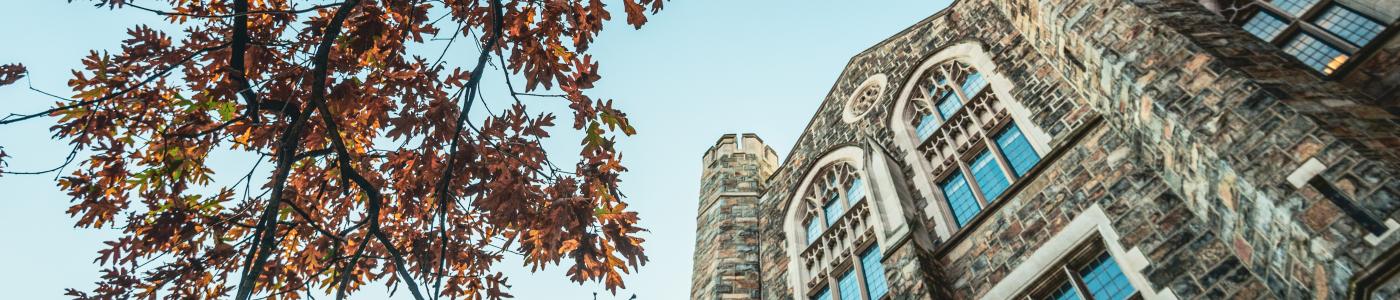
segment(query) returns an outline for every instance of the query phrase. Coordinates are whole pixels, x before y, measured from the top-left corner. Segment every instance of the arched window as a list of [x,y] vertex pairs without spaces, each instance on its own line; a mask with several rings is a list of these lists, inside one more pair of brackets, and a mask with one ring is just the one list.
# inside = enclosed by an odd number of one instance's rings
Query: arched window
[[794,291],[802,299],[841,300],[879,300],[885,298],[888,290],[879,242],[879,220],[874,216],[881,212],[876,200],[875,184],[868,179],[865,158],[859,147],[844,147],[819,160],[799,187],[788,207],[790,274]]
[[855,205],[866,198],[866,193],[864,189],[864,181],[853,165],[847,162],[840,162],[829,166],[822,170],[802,198],[803,202],[808,204],[805,215],[804,222],[806,230],[806,244],[812,244],[828,228],[832,227],[841,217]]
[[915,178],[930,200],[928,210],[942,228],[938,232],[946,236],[969,224],[987,207],[1000,199],[1011,186],[1038,164],[1045,152],[1044,138],[1032,138],[1045,134],[1028,121],[1026,109],[1010,99],[1009,81],[992,70],[994,66],[977,44],[962,44],[944,50],[922,64],[911,79],[896,105],[892,129],[896,130],[896,139],[907,149],[914,150],[907,155],[919,171]]

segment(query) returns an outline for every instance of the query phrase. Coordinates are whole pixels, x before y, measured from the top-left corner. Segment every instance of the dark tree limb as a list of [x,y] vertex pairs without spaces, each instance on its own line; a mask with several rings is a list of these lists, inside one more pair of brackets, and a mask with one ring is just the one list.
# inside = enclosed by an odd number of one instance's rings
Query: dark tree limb
[[229,64],[231,69],[230,76],[236,84],[240,94],[246,102],[246,115],[252,123],[259,123],[260,119],[258,111],[259,102],[258,97],[248,80],[245,60],[247,48],[249,41],[248,17],[247,12],[249,8],[248,0],[234,0],[233,9],[235,13],[233,25],[231,55]]
[[436,275],[434,293],[436,299],[440,298],[442,280],[447,262],[447,244],[446,223],[447,213],[454,198],[450,193],[449,186],[453,176],[457,160],[458,145],[467,119],[476,97],[474,91],[479,89],[481,79],[484,75],[484,68],[490,57],[491,53],[503,35],[503,8],[499,0],[492,0],[490,4],[492,16],[492,33],[480,50],[477,63],[472,72],[471,78],[463,88],[468,91],[462,96],[466,100],[459,112],[447,155],[447,163],[440,180],[436,186],[439,224],[441,228],[440,235],[439,267]]

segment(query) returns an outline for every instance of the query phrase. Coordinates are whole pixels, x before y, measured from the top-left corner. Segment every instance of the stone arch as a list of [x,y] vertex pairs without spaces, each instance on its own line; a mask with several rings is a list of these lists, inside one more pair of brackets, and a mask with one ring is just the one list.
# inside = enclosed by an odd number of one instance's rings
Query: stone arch
[[[944,164],[935,164],[929,153],[938,152],[957,153],[963,151],[959,146],[979,142],[974,138],[952,135],[947,139],[924,144],[926,140],[940,139],[938,131],[983,130],[988,128],[971,128],[975,122],[960,123],[939,118],[937,127],[931,135],[926,127],[921,133],[914,119],[916,111],[929,114],[938,109],[937,98],[948,93],[970,98],[964,101],[972,102],[986,96],[981,112],[965,113],[973,118],[1006,119],[1017,125],[1036,153],[1042,157],[1049,152],[1050,136],[1030,119],[1031,112],[1011,94],[1015,84],[999,71],[996,64],[979,41],[964,41],[946,47],[925,58],[915,69],[901,87],[889,116],[889,127],[893,134],[892,139],[899,152],[915,171],[910,179],[917,193],[929,200],[923,210],[924,216],[931,216],[935,224],[934,233],[941,238],[949,238],[958,226],[944,217],[943,198],[936,184],[940,175],[951,166]],[[965,96],[963,90],[955,88],[923,90],[927,86],[946,87],[967,81],[971,74],[977,74],[986,84],[973,95]],[[937,82],[940,75],[951,82]],[[943,127],[963,127],[960,129],[951,129]]]

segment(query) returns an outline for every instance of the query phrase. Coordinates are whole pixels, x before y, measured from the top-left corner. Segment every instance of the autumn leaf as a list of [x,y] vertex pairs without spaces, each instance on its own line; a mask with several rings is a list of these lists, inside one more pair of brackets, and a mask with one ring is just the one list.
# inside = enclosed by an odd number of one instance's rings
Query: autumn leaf
[[[510,297],[508,277],[496,269],[506,256],[517,255],[534,271],[561,264],[574,282],[599,282],[612,291],[625,287],[621,274],[633,272],[646,262],[637,213],[628,210],[618,179],[625,169],[616,138],[637,133],[612,100],[596,101],[588,93],[601,78],[600,64],[587,52],[613,11],[597,0],[383,1],[306,2],[289,0],[168,1],[135,4],[125,0],[89,0],[89,5],[159,15],[166,24],[132,24],[116,45],[78,57],[83,65],[66,82],[74,101],[56,103],[53,108],[0,121],[0,125],[53,116],[52,136],[74,146],[77,155],[56,182],[73,202],[66,212],[80,228],[109,228],[119,234],[101,245],[94,258],[101,271],[89,290],[68,289],[65,294],[76,299],[300,299],[309,293],[353,294],[367,288],[385,287],[423,299],[498,299]],[[556,115],[522,101],[477,98],[490,89],[509,89],[510,96],[545,88],[568,102],[573,126],[556,126]],[[576,161],[554,162],[544,146],[559,130],[583,132]],[[663,7],[660,0],[624,0],[626,23],[639,27]],[[0,65],[0,85],[12,84],[27,74],[24,65]],[[469,51],[474,59],[455,61],[438,55]],[[235,174],[233,182],[212,180],[214,174]],[[230,163],[224,152],[253,157]],[[525,81],[482,80],[487,75]],[[0,170],[10,157],[0,148]],[[509,107],[499,111],[472,111],[483,107]]]
[[7,64],[3,65],[0,65],[0,86],[12,84],[25,77],[27,70],[25,66],[21,64]]

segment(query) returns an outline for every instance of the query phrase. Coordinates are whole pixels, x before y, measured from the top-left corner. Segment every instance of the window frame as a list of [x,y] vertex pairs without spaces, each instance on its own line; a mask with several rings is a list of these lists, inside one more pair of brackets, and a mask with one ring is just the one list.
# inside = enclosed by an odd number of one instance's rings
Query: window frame
[[[1339,51],[1348,56],[1347,60],[1328,73],[1313,68],[1298,58],[1290,54],[1285,56],[1293,61],[1307,66],[1306,70],[1326,80],[1335,80],[1343,78],[1369,57],[1396,33],[1398,26],[1383,21],[1377,17],[1335,0],[1319,0],[1300,14],[1294,15],[1267,0],[1238,0],[1236,6],[1241,9],[1230,22],[1242,27],[1259,13],[1268,13],[1284,22],[1284,28],[1276,35],[1269,40],[1252,34],[1248,35],[1282,49],[1290,42],[1303,34],[1309,35],[1320,42]],[[1382,26],[1382,30],[1367,45],[1355,45],[1331,31],[1314,24],[1328,9],[1333,7],[1344,9]]]
[[[1015,193],[1014,187],[1025,178],[1032,177],[1033,171],[1046,161],[1046,154],[1040,153],[1032,146],[1032,151],[1036,151],[1037,163],[1023,175],[1017,176],[1003,150],[996,142],[995,138],[1016,121],[1012,117],[999,120],[988,130],[981,126],[977,126],[974,133],[978,141],[972,142],[972,147],[955,155],[955,162],[956,168],[949,168],[932,176],[936,191],[933,193],[942,208],[941,217],[951,226],[950,231],[955,234],[977,223],[977,219],[987,211],[991,210],[995,204]],[[948,196],[943,193],[942,183],[948,181],[953,175],[962,173],[979,206],[979,211],[972,216],[966,223],[960,224],[955,215]],[[974,175],[971,164],[978,156],[985,152],[989,154],[994,160],[1007,182],[1007,187],[996,197],[987,197]],[[991,88],[983,88],[979,95],[987,92]],[[1017,128],[1025,128],[1022,124]],[[1028,136],[1027,142],[1032,143]],[[1020,134],[1025,135],[1024,131]]]
[[[1094,238],[1076,247],[1040,275],[1022,292],[1012,299],[1029,300],[1047,299],[1068,281],[1081,300],[1096,300],[1078,270],[1087,266],[1102,255],[1108,255],[1110,260],[1116,260],[1102,238]],[[1132,295],[1128,296],[1127,300],[1144,300],[1143,292],[1134,286]],[[1122,270],[1122,264],[1116,264],[1126,276],[1127,271]]]
[[[829,271],[824,278],[825,283],[809,290],[806,299],[814,299],[824,290],[830,291],[830,300],[891,300],[894,294],[889,292],[889,278],[885,275],[885,281],[887,292],[879,298],[871,298],[867,278],[867,271],[863,266],[862,255],[868,251],[880,254],[879,263],[884,273],[884,263],[885,257],[883,251],[874,240],[861,243],[858,247],[851,247],[852,251],[841,254],[840,263]],[[849,272],[852,274],[858,290],[859,299],[843,299],[840,290],[840,278]]]
[[[853,162],[835,162],[818,170],[818,178],[813,179],[826,180],[839,180],[839,178],[828,178],[828,176],[835,176],[832,169],[841,164],[846,164],[854,175],[850,177],[845,181],[838,181],[841,187],[822,191],[835,193],[835,197],[824,197],[821,203],[816,207],[809,210],[806,216],[802,216],[802,228],[804,232],[801,239],[805,242],[803,249],[809,248],[815,245],[816,240],[820,240],[829,230],[851,211],[855,205],[871,197],[868,186],[869,181],[866,177],[863,170],[859,169]],[[815,239],[809,238],[805,231],[810,221],[820,221],[819,231]],[[852,200],[848,194],[854,182],[861,182],[862,186],[860,190],[862,194],[860,198]],[[834,202],[840,204],[840,214],[836,216],[828,216],[826,206]]]

